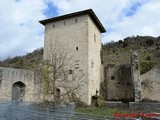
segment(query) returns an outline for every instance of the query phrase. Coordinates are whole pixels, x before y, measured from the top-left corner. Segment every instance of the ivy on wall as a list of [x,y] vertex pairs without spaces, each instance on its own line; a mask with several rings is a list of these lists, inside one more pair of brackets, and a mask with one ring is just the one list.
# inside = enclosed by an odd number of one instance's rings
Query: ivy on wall
[[43,76],[44,88],[43,87],[44,91],[43,89],[44,93],[44,98],[49,92],[49,64],[50,63],[46,62],[43,69]]

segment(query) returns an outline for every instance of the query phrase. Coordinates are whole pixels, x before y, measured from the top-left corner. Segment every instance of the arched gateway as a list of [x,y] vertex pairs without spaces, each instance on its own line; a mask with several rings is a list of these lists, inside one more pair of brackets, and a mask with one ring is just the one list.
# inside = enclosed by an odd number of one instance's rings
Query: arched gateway
[[15,82],[12,87],[12,100],[22,100],[24,98],[25,94],[25,84],[23,82],[19,81],[20,82]]

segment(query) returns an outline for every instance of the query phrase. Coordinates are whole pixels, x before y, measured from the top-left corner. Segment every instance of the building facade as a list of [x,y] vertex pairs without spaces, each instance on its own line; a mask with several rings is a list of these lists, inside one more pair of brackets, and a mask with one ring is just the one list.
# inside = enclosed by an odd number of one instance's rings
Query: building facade
[[[91,97],[97,93],[100,89],[100,82],[102,78],[102,65],[100,56],[101,50],[101,33],[103,33],[106,31],[99,20],[91,9],[83,11],[82,11],[65,15],[45,20],[39,22],[45,26],[44,52],[44,61],[49,59],[49,55],[55,50],[52,49],[58,46],[57,53],[63,49],[66,48],[65,50],[70,52],[68,56],[73,56],[71,61],[68,66],[72,66],[72,68],[68,67],[70,69],[76,71],[77,75],[80,75],[80,71],[84,76],[84,82],[83,80],[84,85],[77,91],[80,95],[82,101],[88,104],[91,104]],[[59,43],[61,44],[56,44]]]

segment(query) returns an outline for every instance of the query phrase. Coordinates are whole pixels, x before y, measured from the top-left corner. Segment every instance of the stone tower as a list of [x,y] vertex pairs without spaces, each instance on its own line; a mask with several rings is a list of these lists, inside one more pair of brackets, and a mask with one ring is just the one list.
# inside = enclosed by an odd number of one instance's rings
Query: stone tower
[[96,94],[96,91],[99,91],[100,87],[100,82],[102,78],[102,66],[100,54],[101,52],[101,33],[107,32],[95,14],[92,9],[82,11],[73,13],[44,20],[43,20],[39,22],[45,26],[44,52],[44,60],[48,60],[48,53],[52,52],[49,48],[50,45],[55,44],[59,42],[66,46],[71,52],[72,50],[72,56],[74,56],[70,65],[75,67],[73,69],[77,71],[78,72],[83,72],[85,75],[85,82],[84,80],[85,85],[81,87],[83,88],[79,91],[82,96],[81,95],[81,100],[89,105],[90,103],[91,105],[91,97]]

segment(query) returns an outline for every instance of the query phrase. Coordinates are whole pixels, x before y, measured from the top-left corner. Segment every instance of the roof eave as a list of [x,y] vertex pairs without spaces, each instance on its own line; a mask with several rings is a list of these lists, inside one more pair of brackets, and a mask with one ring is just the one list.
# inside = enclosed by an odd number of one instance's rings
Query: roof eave
[[107,31],[105,29],[95,14],[92,9],[87,9],[89,10],[86,10],[78,12],[68,14],[60,16],[53,18],[51,18],[39,21],[42,25],[46,25],[48,23],[58,20],[64,18],[62,19],[67,18],[72,16],[76,16],[84,14],[89,14],[92,19],[96,24],[99,29],[100,29],[101,33],[105,33]]

